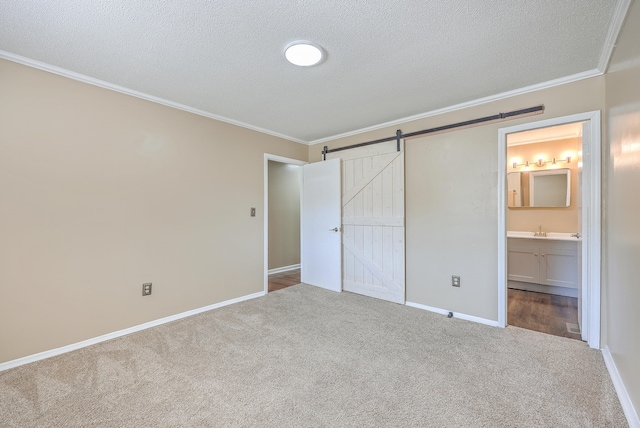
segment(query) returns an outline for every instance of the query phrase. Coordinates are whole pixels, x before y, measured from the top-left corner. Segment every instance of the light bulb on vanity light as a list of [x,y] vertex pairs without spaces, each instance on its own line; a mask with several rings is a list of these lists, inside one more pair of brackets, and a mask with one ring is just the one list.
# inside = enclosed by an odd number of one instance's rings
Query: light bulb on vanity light
[[571,163],[572,157],[567,155],[564,159],[556,159],[555,157],[549,160],[544,161],[544,157],[538,157],[535,162],[524,161],[524,163],[518,163],[515,160],[512,164],[513,169],[523,166],[527,169],[531,166],[535,166],[539,168],[543,167],[547,164],[551,164],[551,168],[558,168],[557,162],[562,162]]

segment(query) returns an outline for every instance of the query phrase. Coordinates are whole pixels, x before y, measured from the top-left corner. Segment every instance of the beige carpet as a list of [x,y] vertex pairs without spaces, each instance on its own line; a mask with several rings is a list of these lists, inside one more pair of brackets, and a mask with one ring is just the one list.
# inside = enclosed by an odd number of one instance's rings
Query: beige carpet
[[335,293],[302,284],[252,300],[205,313],[84,349],[0,373],[0,427],[218,427],[366,427],[623,427],[628,426],[599,351],[590,349],[581,342],[510,327],[506,329],[493,328],[348,293]]

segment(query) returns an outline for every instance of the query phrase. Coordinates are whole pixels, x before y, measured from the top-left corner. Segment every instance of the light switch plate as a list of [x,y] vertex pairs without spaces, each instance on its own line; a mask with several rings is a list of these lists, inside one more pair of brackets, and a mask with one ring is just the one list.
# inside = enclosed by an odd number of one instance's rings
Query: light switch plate
[[256,208],[252,207],[250,211],[250,213],[251,217],[255,217],[256,215]]

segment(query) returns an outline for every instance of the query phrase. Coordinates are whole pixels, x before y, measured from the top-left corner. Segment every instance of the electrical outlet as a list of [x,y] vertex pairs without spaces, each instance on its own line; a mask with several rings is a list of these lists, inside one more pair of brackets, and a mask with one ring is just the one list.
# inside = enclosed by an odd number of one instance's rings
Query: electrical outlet
[[142,286],[142,296],[147,296],[152,294],[152,283],[144,283]]
[[460,287],[461,279],[460,281],[460,276],[454,276],[456,275],[452,276],[452,286],[455,287]]

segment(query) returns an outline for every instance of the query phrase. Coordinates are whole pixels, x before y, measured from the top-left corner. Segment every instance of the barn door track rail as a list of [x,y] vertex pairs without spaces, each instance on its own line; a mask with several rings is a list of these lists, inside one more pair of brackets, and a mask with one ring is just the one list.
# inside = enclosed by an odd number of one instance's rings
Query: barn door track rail
[[322,151],[322,160],[326,160],[326,155],[330,153],[367,146],[396,140],[397,144],[397,151],[401,151],[401,139],[404,139],[421,135],[437,133],[457,128],[472,126],[489,122],[514,118],[520,116],[536,114],[540,114],[544,112],[544,104],[538,106],[507,112],[456,123],[404,134],[398,129],[395,136],[336,148],[330,149],[325,145]]

